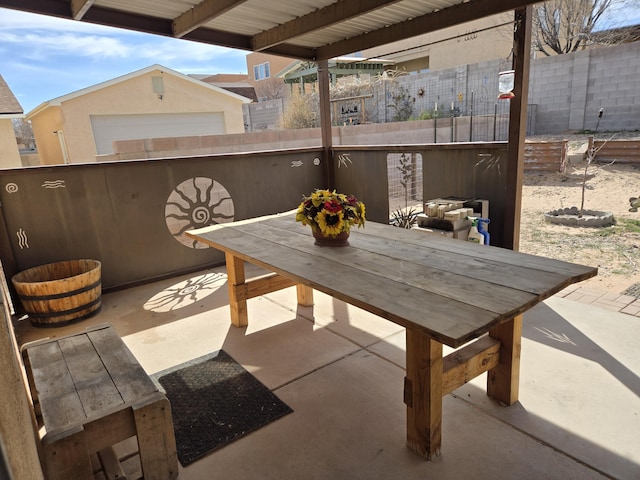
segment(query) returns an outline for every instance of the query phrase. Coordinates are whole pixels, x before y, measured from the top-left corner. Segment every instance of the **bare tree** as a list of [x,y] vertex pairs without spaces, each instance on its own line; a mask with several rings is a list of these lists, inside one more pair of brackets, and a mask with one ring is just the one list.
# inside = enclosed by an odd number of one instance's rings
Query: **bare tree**
[[282,78],[274,77],[270,77],[259,81],[255,88],[257,97],[262,101],[265,100],[272,100],[284,98],[288,97],[288,85],[284,82]]
[[548,56],[555,54],[562,54],[574,52],[580,48],[592,43],[592,36],[604,23],[613,8],[622,7],[627,4],[627,0],[550,0],[535,5],[533,18],[534,28],[533,45],[534,49]]
[[19,144],[24,144],[28,148],[35,148],[35,142],[34,135],[32,129],[31,122],[27,120],[23,119],[13,119],[12,121],[14,132],[16,139]]

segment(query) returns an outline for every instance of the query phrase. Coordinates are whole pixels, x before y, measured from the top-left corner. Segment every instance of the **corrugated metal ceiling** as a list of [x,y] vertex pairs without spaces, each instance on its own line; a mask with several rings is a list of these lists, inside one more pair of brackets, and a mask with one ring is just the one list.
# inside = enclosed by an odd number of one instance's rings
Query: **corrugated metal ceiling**
[[0,0],[0,6],[20,10],[96,23],[253,51],[262,51],[304,59],[321,60],[353,53],[360,50],[433,31],[497,13],[517,9],[536,2],[531,0],[376,0],[228,0]]

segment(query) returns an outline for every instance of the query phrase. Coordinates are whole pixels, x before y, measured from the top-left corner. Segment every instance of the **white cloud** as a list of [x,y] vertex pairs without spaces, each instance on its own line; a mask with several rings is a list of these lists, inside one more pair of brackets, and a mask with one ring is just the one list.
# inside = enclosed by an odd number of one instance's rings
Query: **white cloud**
[[23,48],[23,53],[26,58],[39,59],[49,56],[69,55],[85,57],[95,57],[99,58],[112,57],[127,58],[131,53],[131,47],[119,39],[105,36],[85,35],[79,35],[71,33],[51,34],[44,35],[39,33],[28,33],[20,36],[8,33],[0,33],[0,42],[5,43],[17,44]]
[[160,64],[182,73],[246,73],[246,52],[190,41],[101,26],[92,24],[21,12],[0,8],[0,57],[4,59],[0,64],[0,71],[27,112],[42,102],[155,64]]
[[93,58],[99,60],[110,58],[149,60],[153,63],[162,63],[162,61],[205,62],[227,58],[244,58],[246,52],[235,51],[227,48],[195,42],[129,31],[58,18],[0,9],[0,45],[13,44],[21,47],[28,58],[35,59],[42,59],[44,55],[67,55]]

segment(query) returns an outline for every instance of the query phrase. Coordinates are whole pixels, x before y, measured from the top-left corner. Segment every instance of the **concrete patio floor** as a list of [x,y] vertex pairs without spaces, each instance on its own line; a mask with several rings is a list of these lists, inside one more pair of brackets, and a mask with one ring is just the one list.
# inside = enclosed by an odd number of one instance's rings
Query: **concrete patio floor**
[[[222,348],[293,408],[294,412],[180,470],[179,479],[440,479],[640,479],[640,361],[637,344],[640,340],[640,318],[569,300],[558,294],[525,314],[519,402],[510,407],[501,406],[485,395],[485,374],[443,398],[442,456],[428,463],[405,447],[406,408],[403,403],[404,351],[404,328],[315,291],[315,307],[297,307],[294,288],[249,300],[249,327],[239,329],[230,325],[225,270],[221,267],[103,295],[103,308],[98,315],[73,325],[52,329],[33,328],[28,321],[17,321],[16,332],[19,343],[43,337],[63,336],[95,324],[112,323],[149,375]],[[248,274],[261,272],[248,266]]]

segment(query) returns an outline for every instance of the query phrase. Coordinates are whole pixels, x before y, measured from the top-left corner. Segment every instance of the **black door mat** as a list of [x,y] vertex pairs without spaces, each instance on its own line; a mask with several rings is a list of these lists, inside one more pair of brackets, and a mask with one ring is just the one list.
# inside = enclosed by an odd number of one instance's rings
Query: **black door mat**
[[152,375],[154,379],[170,401],[176,439],[178,458],[184,467],[202,457],[230,443],[291,412],[291,408],[287,405],[225,352],[221,350]]

